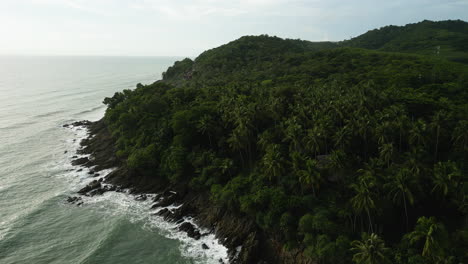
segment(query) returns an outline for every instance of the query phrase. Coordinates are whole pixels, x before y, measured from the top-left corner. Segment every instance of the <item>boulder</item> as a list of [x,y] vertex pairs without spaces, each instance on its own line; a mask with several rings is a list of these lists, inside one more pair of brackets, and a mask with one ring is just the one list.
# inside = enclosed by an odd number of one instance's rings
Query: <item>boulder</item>
[[76,166],[79,165],[83,165],[89,162],[89,158],[85,157],[81,158],[79,158],[72,161],[72,165]]
[[68,203],[73,203],[71,204],[78,202],[82,200],[82,198],[80,197],[75,196],[73,197],[68,197],[67,200]]
[[77,192],[80,194],[87,194],[87,193],[92,191],[93,190],[102,188],[101,187],[101,183],[99,181],[95,180],[94,180],[86,186]]
[[201,235],[199,231],[190,223],[186,222],[185,222],[179,227],[179,231],[181,231],[186,232],[188,236],[195,239],[196,240],[200,239]]
[[146,194],[142,194],[137,196],[136,195],[135,200],[139,201],[143,201],[147,200],[147,196]]

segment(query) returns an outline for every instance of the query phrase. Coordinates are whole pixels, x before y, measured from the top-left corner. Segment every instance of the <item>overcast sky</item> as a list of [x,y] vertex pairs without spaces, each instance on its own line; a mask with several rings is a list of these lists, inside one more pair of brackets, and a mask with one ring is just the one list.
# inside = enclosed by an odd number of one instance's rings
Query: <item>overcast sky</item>
[[433,20],[460,19],[468,21],[468,0],[280,0],[234,0],[230,1],[218,0],[0,0],[0,54],[76,55],[183,56],[195,56],[207,49],[215,47],[245,35],[267,34],[287,38],[298,38],[314,41],[350,39],[371,29],[391,24],[396,25],[418,22],[425,19]]

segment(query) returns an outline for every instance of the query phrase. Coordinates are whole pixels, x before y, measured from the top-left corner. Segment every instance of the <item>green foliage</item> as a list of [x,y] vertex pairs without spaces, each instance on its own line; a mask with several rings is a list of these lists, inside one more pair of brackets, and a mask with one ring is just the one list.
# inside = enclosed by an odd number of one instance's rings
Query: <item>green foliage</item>
[[437,222],[434,217],[426,218],[428,217],[422,217],[418,219],[415,230],[407,235],[411,245],[422,248],[421,256],[432,262],[445,257],[445,251],[447,250],[448,236],[444,227],[441,223]]
[[[249,36],[203,53],[194,60],[186,59],[168,69],[162,81],[124,91],[104,100],[108,107],[104,118],[116,140],[117,154],[125,162],[134,177],[153,177],[172,184],[185,184],[193,191],[209,193],[213,203],[255,221],[260,229],[287,245],[305,249],[305,254],[321,263],[351,263],[350,239],[356,239],[363,230],[373,234],[353,243],[355,263],[376,263],[392,258],[398,263],[421,263],[445,256],[459,262],[468,261],[465,253],[459,243],[465,243],[467,205],[468,112],[467,67],[431,56],[385,52],[343,47],[335,43],[315,43],[264,36]],[[391,35],[378,33],[382,39],[363,38],[356,46],[360,47],[367,43],[376,49],[399,40],[400,28],[390,27]],[[445,250],[443,254],[430,245],[424,250],[423,235],[428,226],[441,231],[451,238],[442,242],[433,238]],[[457,25],[443,22],[440,27],[459,32]],[[428,216],[438,216],[439,222],[420,220]],[[384,245],[384,240],[388,242],[389,250]],[[428,28],[439,27],[431,24]]]
[[466,45],[468,42],[468,24],[460,20],[451,20],[436,22],[426,20],[421,22],[404,26],[388,26],[372,30],[364,34],[350,40],[342,42],[342,45],[387,51],[400,52],[417,53],[432,56],[438,56],[459,62],[468,63],[468,49]]
[[371,234],[363,233],[362,237],[360,241],[356,240],[352,242],[352,249],[355,253],[352,259],[356,264],[379,264],[390,263],[386,255],[389,249],[385,247],[384,241],[377,235],[374,233]]

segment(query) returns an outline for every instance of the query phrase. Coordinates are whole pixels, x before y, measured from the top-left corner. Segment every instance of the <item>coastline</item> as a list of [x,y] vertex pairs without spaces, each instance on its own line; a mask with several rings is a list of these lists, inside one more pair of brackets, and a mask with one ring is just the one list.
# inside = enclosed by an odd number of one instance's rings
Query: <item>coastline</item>
[[[77,196],[69,197],[68,202],[79,205],[82,203],[80,195],[89,196],[101,195],[108,191],[127,192],[135,196],[135,200],[145,201],[152,199],[151,213],[155,216],[159,217],[170,223],[174,224],[178,231],[186,233],[188,237],[197,241],[206,236],[214,236],[223,247],[227,248],[228,258],[224,260],[219,258],[219,263],[310,263],[299,261],[288,262],[280,261],[275,255],[280,248],[273,248],[271,243],[265,243],[265,235],[260,232],[253,221],[214,205],[209,198],[209,193],[197,192],[192,191],[187,188],[187,183],[172,185],[159,181],[154,178],[144,178],[127,169],[124,163],[116,157],[115,152],[114,141],[102,119],[94,122],[86,121],[75,122],[64,127],[74,127],[79,126],[88,130],[88,136],[80,142],[80,147],[76,153],[84,157],[72,159],[72,165],[85,167],[89,169],[90,177],[98,177],[100,171],[111,170],[107,175],[92,181],[83,188],[77,192]],[[200,246],[205,250],[209,250],[211,246],[204,243]]]

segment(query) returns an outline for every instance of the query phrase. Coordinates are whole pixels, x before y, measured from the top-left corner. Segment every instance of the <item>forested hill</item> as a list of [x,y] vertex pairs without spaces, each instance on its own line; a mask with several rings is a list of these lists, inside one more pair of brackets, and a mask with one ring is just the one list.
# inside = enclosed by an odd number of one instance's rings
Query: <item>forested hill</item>
[[458,62],[468,63],[468,23],[460,20],[452,20],[436,22],[426,20],[421,22],[404,26],[388,26],[377,29],[371,30],[364,34],[347,41],[340,42],[340,45],[385,51],[412,53],[441,57]]
[[218,83],[225,84],[227,80],[234,80],[239,81],[244,78],[246,81],[253,80],[264,79],[269,77],[278,76],[277,70],[285,70],[275,66],[284,63],[291,64],[295,64],[294,59],[303,60],[297,56],[321,50],[338,47],[338,43],[326,42],[312,42],[300,40],[283,39],[276,37],[272,37],[265,35],[260,36],[245,36],[239,39],[214,49],[209,50],[204,52],[196,58],[195,62],[189,59],[177,62],[164,73],[163,78],[166,82],[172,82],[179,83],[184,80],[192,78],[191,83],[200,82],[213,84]]
[[[105,120],[116,141],[119,156],[134,176],[164,182],[169,186],[184,185],[193,193],[203,193],[210,197],[208,202],[241,218],[252,220],[257,228],[252,237],[260,244],[281,244],[282,250],[258,250],[247,263],[264,259],[274,263],[287,259],[287,252],[302,251],[301,263],[468,263],[468,255],[468,71],[467,66],[430,55],[396,53],[346,47],[337,47],[336,43],[315,43],[264,36],[249,36],[205,52],[193,61],[188,59],[176,63],[167,70],[162,81],[124,91],[104,100],[108,107]],[[230,246],[242,246],[243,240],[237,241]]]

